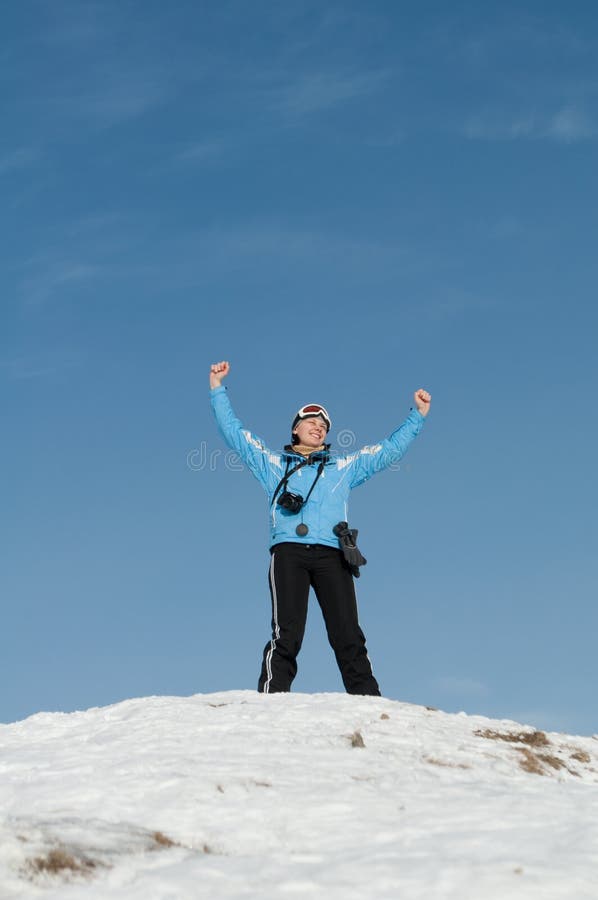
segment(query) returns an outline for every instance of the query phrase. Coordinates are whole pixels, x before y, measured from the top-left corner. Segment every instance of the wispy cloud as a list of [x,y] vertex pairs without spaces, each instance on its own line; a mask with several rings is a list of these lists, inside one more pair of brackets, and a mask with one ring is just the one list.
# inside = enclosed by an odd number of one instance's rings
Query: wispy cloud
[[529,140],[551,140],[563,143],[573,143],[595,138],[598,134],[598,123],[583,110],[574,105],[568,105],[551,114],[526,113],[518,116],[509,116],[499,113],[484,113],[473,116],[465,123],[464,134],[468,139],[491,141]]
[[0,176],[21,169],[26,168],[37,162],[40,157],[39,149],[28,147],[22,147],[11,151],[0,156]]
[[[413,285],[431,266],[430,249],[412,240],[382,236],[347,234],[335,229],[301,227],[284,220],[239,222],[232,227],[203,229],[193,234],[162,236],[154,254],[147,247],[140,257],[123,259],[118,268],[118,277],[121,284],[132,281],[147,294],[193,290],[213,297],[237,294],[241,283],[246,292],[264,296],[286,294],[292,289],[309,294],[313,302],[330,298],[331,292],[348,298],[377,298],[376,303],[397,303],[399,296],[402,309],[421,324],[422,317],[447,320],[486,311],[493,301],[484,296],[451,294],[422,299],[416,290],[412,296]],[[448,264],[441,258],[435,258],[437,272]]]
[[82,354],[70,351],[56,351],[54,352],[36,352],[17,355],[0,361],[0,370],[4,372],[8,379],[14,381],[21,381],[54,376],[66,370],[79,366],[82,361]]
[[47,19],[44,29],[38,33],[38,41],[53,45],[75,46],[79,50],[85,45],[94,42],[108,31],[107,6],[101,6],[96,2],[87,2],[87,0],[55,0],[47,9]]
[[272,107],[290,118],[301,118],[314,113],[325,111],[371,94],[380,88],[388,76],[386,71],[373,71],[364,73],[330,72],[315,72],[303,74],[293,81],[272,90]]
[[22,306],[32,308],[62,298],[90,298],[100,283],[104,285],[123,268],[122,261],[139,252],[140,245],[143,249],[152,229],[145,217],[139,218],[123,212],[103,211],[89,214],[60,223],[52,222],[39,230],[36,236],[38,251],[14,259],[4,270],[8,293]]
[[535,125],[533,116],[517,117],[507,120],[498,116],[493,116],[486,114],[478,114],[469,118],[464,127],[464,136],[469,139],[490,141],[497,140],[513,140],[532,136]]
[[353,281],[377,282],[390,274],[414,264],[414,252],[396,242],[385,242],[289,226],[282,222],[255,221],[224,229],[206,229],[174,242],[169,248],[164,247],[172,261],[169,267],[170,277],[182,278],[187,284],[200,284],[206,281],[228,279],[231,275],[257,281],[277,277],[283,270],[287,279],[292,272],[299,278],[322,280],[350,277]]
[[96,69],[93,76],[84,86],[71,86],[67,89],[52,93],[44,101],[45,111],[50,113],[52,118],[60,122],[84,123],[99,129],[109,128],[120,123],[137,117],[164,102],[170,94],[171,86],[168,78],[160,71],[147,68],[117,70],[101,66]]
[[[49,236],[46,250],[19,265],[14,277],[15,295],[29,308],[66,298],[91,299],[108,290],[112,296],[151,296],[189,290],[220,296],[238,292],[239,282],[249,291],[286,292],[290,283],[300,285],[314,297],[327,297],[332,290],[353,297],[377,296],[380,303],[395,301],[403,286],[430,268],[430,250],[411,240],[385,235],[355,234],[333,229],[303,227],[283,219],[241,221],[226,227],[205,228],[192,232],[174,230],[168,234],[147,216],[139,218],[108,216],[87,217]],[[433,299],[408,296],[403,289],[401,304],[415,316],[448,319],[487,309],[491,302],[486,297],[443,291]],[[437,259],[437,268],[447,265],[445,260]]]
[[213,162],[221,158],[228,148],[223,141],[210,140],[206,140],[188,144],[175,155],[174,161],[179,163],[198,164],[202,164],[208,162]]
[[28,305],[40,304],[62,291],[66,291],[74,285],[81,285],[97,277],[100,271],[99,266],[75,260],[54,258],[56,259],[32,260],[26,266],[30,271],[20,282],[19,291],[24,303]]
[[378,135],[372,135],[364,137],[364,143],[368,146],[380,149],[393,149],[402,146],[405,142],[407,135],[406,129],[400,129],[396,127],[392,131],[385,133],[381,133]]
[[583,111],[575,107],[565,107],[555,114],[548,123],[547,134],[557,140],[568,143],[593,138],[598,134],[598,124]]
[[441,291],[440,295],[428,298],[423,306],[418,312],[430,321],[440,322],[444,320],[465,316],[469,313],[476,312],[487,312],[497,308],[498,300],[485,293],[476,294],[463,291],[448,286]]

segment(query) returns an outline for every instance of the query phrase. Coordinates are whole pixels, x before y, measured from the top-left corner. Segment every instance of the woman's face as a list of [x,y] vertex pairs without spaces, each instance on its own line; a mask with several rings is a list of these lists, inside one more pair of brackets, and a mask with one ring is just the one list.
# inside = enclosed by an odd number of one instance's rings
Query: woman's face
[[327,432],[326,425],[320,416],[301,419],[295,427],[294,432],[302,445],[315,448],[321,446],[324,442]]

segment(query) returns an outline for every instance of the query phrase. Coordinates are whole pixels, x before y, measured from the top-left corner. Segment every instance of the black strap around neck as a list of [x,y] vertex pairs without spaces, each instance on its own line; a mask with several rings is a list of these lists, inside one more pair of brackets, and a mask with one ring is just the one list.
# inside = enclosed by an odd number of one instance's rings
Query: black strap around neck
[[[271,502],[271,506],[273,505],[279,492],[284,485],[285,491],[289,479],[294,473],[303,467],[310,464],[309,458],[303,460],[291,469],[289,471],[289,467],[291,460],[287,456],[285,474],[278,484],[274,492]],[[318,479],[322,473],[326,460],[322,459],[319,463],[317,473],[308,493],[303,502],[306,503],[313,490]]]
[[317,472],[313,482],[307,495],[304,499],[303,505],[306,504],[313,490],[318,479],[322,473],[325,463],[324,459],[319,463]]
[[274,492],[271,502],[271,506],[273,505],[279,492],[284,485],[285,490],[288,481],[292,475],[301,468],[308,464],[308,459],[303,460],[290,470],[289,467],[291,460],[287,456],[285,474],[278,484]]

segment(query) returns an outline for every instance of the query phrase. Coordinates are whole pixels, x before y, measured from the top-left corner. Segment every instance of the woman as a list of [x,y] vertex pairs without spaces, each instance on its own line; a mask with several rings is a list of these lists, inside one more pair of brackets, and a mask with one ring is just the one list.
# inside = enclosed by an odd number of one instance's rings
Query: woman
[[416,409],[412,409],[404,423],[381,443],[341,456],[331,454],[326,438],[332,424],[326,409],[318,404],[308,404],[299,410],[291,423],[292,443],[281,452],[274,452],[242,425],[235,415],[222,382],[230,370],[229,362],[223,361],[210,366],[211,400],[217,423],[224,440],[241,458],[265,489],[270,502],[270,553],[269,582],[272,604],[272,636],[264,650],[258,690],[267,693],[289,691],[297,670],[297,656],[301,647],[306,623],[309,588],[313,587],[324,618],[328,635],[347,693],[364,695],[381,695],[367,653],[365,638],[359,624],[353,577],[359,572],[347,560],[339,542],[339,525],[344,525],[347,534],[347,504],[350,491],[376,473],[398,461],[421,429],[430,408],[431,395],[422,388],[414,393]]

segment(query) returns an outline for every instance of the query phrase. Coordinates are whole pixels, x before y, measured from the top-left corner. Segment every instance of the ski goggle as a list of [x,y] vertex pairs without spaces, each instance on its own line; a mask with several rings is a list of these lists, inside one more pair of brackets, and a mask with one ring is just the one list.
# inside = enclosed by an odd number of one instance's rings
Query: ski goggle
[[306,418],[319,416],[322,417],[327,427],[327,431],[329,431],[331,427],[331,422],[329,414],[323,406],[316,404],[309,404],[302,407],[297,413],[293,422],[293,429],[299,421]]

